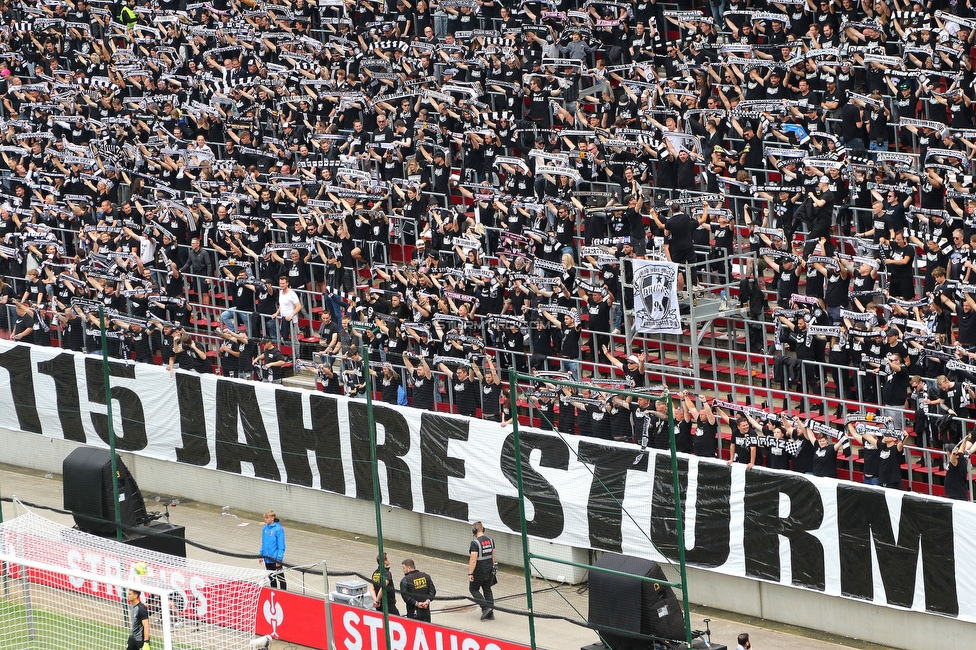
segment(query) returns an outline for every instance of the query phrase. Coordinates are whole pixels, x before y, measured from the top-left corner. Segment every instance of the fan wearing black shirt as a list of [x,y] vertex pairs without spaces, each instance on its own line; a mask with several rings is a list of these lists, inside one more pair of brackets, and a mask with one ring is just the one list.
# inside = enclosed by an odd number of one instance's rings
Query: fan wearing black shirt
[[813,204],[813,215],[810,224],[804,251],[804,257],[811,255],[821,239],[829,237],[835,199],[835,194],[829,189],[830,181],[827,176],[821,176],[816,191],[806,194]]
[[12,327],[12,331],[11,340],[21,341],[29,343],[33,343],[35,322],[34,313],[27,304],[15,300],[14,303],[16,307],[16,317]]
[[758,423],[745,417],[738,417],[732,431],[732,442],[730,448],[730,457],[726,464],[730,466],[734,463],[746,464],[746,469],[751,469],[757,464],[758,450],[757,438],[759,434],[760,427]]
[[547,311],[540,312],[551,324],[553,328],[558,328],[559,332],[557,336],[559,338],[558,347],[560,358],[560,371],[570,373],[574,380],[578,381],[580,377],[580,357],[581,353],[580,338],[581,325],[573,314],[562,314],[562,323],[557,315]]
[[254,371],[254,359],[258,356],[259,350],[258,340],[250,337],[245,331],[235,333],[224,330],[223,335],[234,348],[236,351],[237,362],[236,377],[240,379],[252,379]]
[[945,496],[951,499],[969,501],[968,481],[970,472],[968,458],[971,450],[970,443],[972,436],[971,432],[955,446],[950,443],[945,445],[948,463],[944,480]]
[[699,395],[702,405],[701,409],[696,408],[695,399],[692,394],[686,394],[684,400],[684,409],[696,423],[693,438],[693,451],[696,456],[712,458],[716,458],[718,449],[718,421],[706,396]]
[[[271,316],[276,312],[278,305],[277,287],[275,287],[270,279],[267,279],[257,287],[256,306],[256,311],[262,318],[262,329],[267,336],[273,336],[275,332],[275,320]],[[253,333],[257,334],[257,330]]]
[[539,422],[538,427],[542,430],[547,431],[551,431],[555,429],[555,403],[550,393],[550,388],[542,385],[540,392],[529,396],[529,404],[533,417],[538,419]]
[[237,280],[234,286],[233,307],[220,313],[220,320],[226,329],[235,329],[235,316],[240,316],[241,320],[247,331],[251,333],[251,318],[255,308],[255,284],[247,281],[247,270],[242,268],[237,269],[236,279],[228,267],[224,267],[224,271],[230,279]]
[[654,408],[653,413],[648,413],[648,424],[649,446],[655,449],[666,450],[670,449],[672,431],[668,427],[668,421],[667,404],[664,400],[659,400],[653,404]]
[[322,348],[319,354],[322,362],[330,366],[334,364],[336,358],[341,352],[340,332],[341,330],[339,325],[333,321],[333,317],[331,311],[325,310],[322,314],[322,322],[319,331],[319,342]]
[[88,276],[88,282],[97,290],[96,301],[103,303],[106,310],[112,310],[122,312],[126,310],[127,302],[125,298],[118,293],[116,282],[109,280],[101,281],[93,277]]
[[805,437],[814,445],[812,475],[822,477],[837,478],[837,472],[836,461],[837,453],[843,447],[844,441],[840,440],[831,444],[828,436],[823,433],[817,434],[801,425],[800,429]]
[[355,397],[361,395],[365,390],[365,363],[364,359],[360,353],[358,345],[350,345],[346,354],[342,356],[341,369],[342,367],[341,376],[343,380],[345,395]]
[[773,270],[777,289],[777,306],[784,308],[789,307],[792,296],[798,292],[800,276],[804,264],[802,260],[798,269],[792,257],[783,257],[776,260],[765,254],[763,258],[769,268]]
[[767,466],[773,469],[790,470],[790,455],[787,451],[784,444],[787,439],[788,432],[792,438],[792,425],[785,417],[783,423],[773,427],[772,435],[774,442],[769,445]]
[[[558,393],[558,405],[557,430],[561,433],[573,435],[577,433],[576,429],[577,417],[576,408],[570,402],[572,395],[572,389],[564,385]],[[505,420],[505,416],[503,412],[502,422],[504,426]],[[510,413],[507,419],[511,420]],[[505,392],[503,396],[508,394]]]
[[[84,322],[72,308],[68,307],[58,316],[62,330],[62,336],[61,347],[80,352],[84,350]],[[1,302],[0,307],[4,307]]]
[[692,433],[692,419],[690,411],[681,407],[687,397],[687,392],[683,390],[680,395],[680,399],[676,401],[673,408],[674,420],[674,436],[675,450],[680,453],[693,453],[694,447]]
[[154,363],[153,352],[150,343],[150,331],[146,329],[139,323],[127,323],[120,321],[114,321],[115,325],[120,329],[128,331],[127,342],[130,352],[134,352],[134,361],[144,363]]
[[870,440],[879,450],[881,485],[888,488],[901,490],[903,488],[901,466],[904,461],[904,439],[891,436],[883,436],[879,442],[875,436],[865,433],[864,438]]
[[487,367],[482,371],[478,364],[472,364],[472,371],[481,384],[481,399],[482,419],[501,422],[500,405],[500,396],[502,389],[499,375],[495,366],[493,357],[489,355],[487,359]]
[[976,302],[970,293],[962,292],[962,298],[956,302],[954,312],[958,321],[958,332],[956,340],[958,344],[966,348],[971,348],[976,345]]
[[[626,360],[626,364],[618,359],[612,354],[607,346],[603,346],[602,350],[609,363],[619,370],[623,371],[625,375],[631,381],[633,388],[643,388],[646,383],[646,371],[645,367],[646,353],[639,355],[629,355]],[[628,398],[627,401],[631,402],[633,398]]]
[[318,377],[318,387],[323,393],[335,395],[343,395],[343,385],[339,376],[331,365],[320,363],[316,365]]
[[431,164],[430,171],[430,175],[432,186],[431,191],[436,194],[447,196],[450,194],[450,167],[446,162],[446,158],[444,152],[438,149],[431,155],[426,149],[420,148],[420,152]]
[[970,416],[967,404],[971,401],[972,395],[965,392],[964,385],[959,381],[950,381],[946,375],[940,375],[936,380],[937,391],[933,399],[926,400],[931,412],[933,407],[942,407],[953,419],[947,433],[950,439],[942,441],[955,444],[962,438],[962,423],[959,419],[966,419]]
[[824,299],[832,325],[840,322],[840,310],[848,308],[850,300],[849,296],[851,280],[847,267],[835,258],[835,266],[828,266],[820,263],[814,264],[820,274],[824,276],[826,285]]
[[600,350],[610,343],[610,309],[613,298],[612,294],[605,301],[601,290],[593,291],[588,295],[582,286],[577,289],[579,294],[586,303],[586,308],[588,316],[588,328],[590,332],[590,344],[593,363],[600,363]]
[[587,389],[581,389],[579,397],[588,401],[584,402],[574,400],[570,402],[577,410],[580,435],[607,440],[611,439],[610,420],[605,403],[600,403],[599,395]]
[[[696,262],[696,255],[694,245],[693,232],[698,226],[698,222],[683,212],[678,212],[672,215],[666,222],[662,222],[659,218],[656,210],[652,209],[650,213],[656,225],[665,232],[665,251],[670,261],[677,264],[690,264]],[[682,291],[684,287],[684,273],[678,273],[678,290]]]
[[434,391],[436,387],[436,381],[426,359],[407,354],[403,358],[409,374],[410,379],[409,384],[411,388],[411,406],[423,410],[434,410]]
[[[204,374],[212,372],[212,368],[206,356],[206,351],[198,345],[189,335],[184,332],[179,338],[174,340],[173,352],[175,356],[169,358],[169,371],[173,371],[174,363],[178,363],[181,370],[189,370]],[[281,383],[279,378],[277,383]]]
[[[636,401],[629,403],[629,411],[633,418],[633,434],[636,442],[643,447],[647,445],[649,441],[644,437],[649,435],[651,425],[660,419],[656,414],[656,404],[652,404],[649,398],[641,396]],[[617,404],[623,408],[628,408],[627,402],[618,396],[613,399]]]
[[477,406],[479,399],[477,383],[471,378],[470,370],[464,366],[459,366],[453,374],[446,365],[442,363],[439,366],[440,371],[450,377],[450,387],[453,403],[456,407],[459,414],[470,417],[476,416]]
[[884,261],[889,274],[889,293],[892,297],[896,297],[911,301],[915,299],[914,270],[914,263],[916,255],[915,247],[907,242],[904,234],[899,228],[896,232],[887,257]]
[[370,373],[376,380],[379,385],[381,393],[381,400],[386,403],[394,405],[398,405],[398,391],[401,381],[399,373],[388,363],[383,363],[380,374],[370,368]]

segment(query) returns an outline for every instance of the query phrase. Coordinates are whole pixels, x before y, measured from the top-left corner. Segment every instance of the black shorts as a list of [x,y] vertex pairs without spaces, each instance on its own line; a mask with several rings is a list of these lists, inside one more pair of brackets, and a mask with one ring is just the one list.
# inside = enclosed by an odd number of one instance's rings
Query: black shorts
[[686,251],[671,252],[671,262],[679,264],[688,263],[688,265],[697,261],[697,256],[694,248]]

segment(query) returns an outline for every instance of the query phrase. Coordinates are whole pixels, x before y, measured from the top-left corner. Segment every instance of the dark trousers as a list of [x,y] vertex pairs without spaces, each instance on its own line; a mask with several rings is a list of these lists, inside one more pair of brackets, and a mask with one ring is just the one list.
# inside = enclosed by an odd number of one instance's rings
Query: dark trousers
[[[396,602],[391,602],[387,601],[388,609],[388,614],[392,616],[400,616],[399,610],[398,610]],[[382,606],[375,608],[378,613],[382,614]]]
[[270,582],[269,586],[272,588],[277,588],[283,590],[287,590],[287,584],[284,575],[283,567],[278,566],[276,562],[271,562],[265,561],[266,569],[271,572],[270,577]]
[[486,571],[480,571],[476,570],[473,576],[473,580],[469,582],[469,590],[473,599],[481,608],[483,612],[489,610],[493,609],[493,594],[491,589],[493,580],[493,576],[490,570]]
[[414,608],[412,612],[408,610],[408,618],[413,618],[413,619],[425,622],[431,622],[431,613],[429,608]]

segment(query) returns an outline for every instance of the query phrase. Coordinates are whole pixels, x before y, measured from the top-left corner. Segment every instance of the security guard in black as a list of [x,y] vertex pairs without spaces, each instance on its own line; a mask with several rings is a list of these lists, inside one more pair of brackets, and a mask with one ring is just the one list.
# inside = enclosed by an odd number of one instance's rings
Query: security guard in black
[[494,620],[493,609],[493,596],[491,588],[494,582],[494,541],[486,535],[481,522],[475,522],[472,527],[472,533],[475,538],[469,546],[469,562],[468,566],[469,588],[472,597],[480,607],[482,620]]
[[430,603],[436,595],[436,589],[430,575],[416,569],[414,561],[409,559],[402,561],[404,576],[400,584],[400,592],[405,604],[407,617],[427,622],[431,622]]
[[382,562],[378,562],[378,566],[371,576],[370,593],[373,600],[374,609],[378,611],[383,611],[382,598],[386,598],[387,602],[387,610],[390,615],[400,616],[396,601],[396,593],[390,568],[390,562],[388,556],[384,554]]

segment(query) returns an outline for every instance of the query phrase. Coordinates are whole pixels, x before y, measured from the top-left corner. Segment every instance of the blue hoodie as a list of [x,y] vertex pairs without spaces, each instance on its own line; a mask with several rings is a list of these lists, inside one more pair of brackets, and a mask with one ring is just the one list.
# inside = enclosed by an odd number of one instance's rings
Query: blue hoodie
[[260,551],[260,555],[268,561],[278,562],[279,563],[283,561],[285,549],[285,538],[283,528],[279,519],[276,518],[272,523],[264,525],[262,531],[262,542]]

